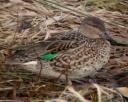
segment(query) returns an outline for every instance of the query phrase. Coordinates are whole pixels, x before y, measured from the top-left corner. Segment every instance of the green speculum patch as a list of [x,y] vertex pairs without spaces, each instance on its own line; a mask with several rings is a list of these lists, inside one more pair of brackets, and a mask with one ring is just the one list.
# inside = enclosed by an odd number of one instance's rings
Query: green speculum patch
[[45,61],[49,61],[57,57],[58,55],[58,53],[48,53],[43,55],[42,54],[41,59]]

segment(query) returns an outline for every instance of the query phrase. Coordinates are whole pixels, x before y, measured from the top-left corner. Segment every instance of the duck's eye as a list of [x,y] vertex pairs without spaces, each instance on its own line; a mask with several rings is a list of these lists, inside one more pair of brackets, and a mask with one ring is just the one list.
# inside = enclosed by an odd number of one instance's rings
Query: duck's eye
[[2,54],[5,56],[7,56],[7,54],[5,53]]

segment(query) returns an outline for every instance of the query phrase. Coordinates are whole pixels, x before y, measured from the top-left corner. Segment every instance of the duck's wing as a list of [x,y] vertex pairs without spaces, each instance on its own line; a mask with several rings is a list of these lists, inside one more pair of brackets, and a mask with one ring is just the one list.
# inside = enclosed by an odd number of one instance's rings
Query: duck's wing
[[44,50],[46,51],[50,53],[50,52],[53,53],[64,51],[69,50],[67,49],[72,49],[80,45],[80,43],[78,41],[74,40],[57,40],[48,45],[46,49]]
[[67,32],[62,35],[53,37],[54,38],[47,39],[46,41],[42,42],[41,46],[42,44],[43,48],[45,45],[45,50],[49,52],[57,52],[64,51],[70,49],[76,48],[77,47],[83,43],[84,43],[84,42],[86,38],[85,36],[77,31],[72,31],[74,32]]
[[23,62],[27,60],[27,61],[31,59],[32,60],[36,58],[36,57],[38,53],[38,57],[44,54],[49,53],[55,52],[59,53],[64,51],[68,51],[67,50],[75,48],[82,44],[84,42],[85,36],[77,31],[72,31],[74,32],[68,32],[61,35],[58,35],[50,38],[44,41],[34,44],[33,44],[29,46],[18,49],[17,48],[14,54],[11,59],[14,60],[14,59],[18,59],[22,58],[20,59],[24,61]]
[[77,31],[74,31],[70,32],[66,32],[62,34],[58,35],[57,35],[46,40],[38,43],[36,44],[34,44],[25,48],[25,50],[30,51],[32,49],[36,50],[37,51],[41,51],[42,53],[53,52],[57,52],[64,51],[69,49],[73,49],[73,48],[77,47],[85,41],[86,37],[84,35]]

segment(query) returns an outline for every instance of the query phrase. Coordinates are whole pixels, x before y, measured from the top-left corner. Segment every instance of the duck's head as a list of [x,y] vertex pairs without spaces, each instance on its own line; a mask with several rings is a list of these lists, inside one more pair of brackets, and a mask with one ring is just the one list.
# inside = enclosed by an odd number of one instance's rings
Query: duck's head
[[108,33],[106,31],[105,25],[103,21],[100,19],[96,17],[90,16],[91,17],[86,17],[81,23],[80,28],[79,26],[79,31],[84,34],[86,34],[84,35],[90,38],[102,38],[107,40],[112,44],[117,44],[117,43],[114,39],[110,37]]

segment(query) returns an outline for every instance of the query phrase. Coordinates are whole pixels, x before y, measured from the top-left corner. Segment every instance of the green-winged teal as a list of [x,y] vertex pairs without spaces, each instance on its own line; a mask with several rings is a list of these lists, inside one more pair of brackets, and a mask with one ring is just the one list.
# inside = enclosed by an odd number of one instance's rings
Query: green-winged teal
[[[65,74],[68,74],[68,78],[72,80],[76,79],[80,79],[87,76],[94,74],[100,69],[108,62],[110,55],[110,42],[115,43],[116,43],[106,32],[105,26],[103,21],[96,17],[86,17],[82,22],[80,26],[77,31],[67,32],[61,35],[61,34],[48,39],[46,41],[42,42],[39,43],[29,47],[22,51],[17,51],[13,57],[10,59],[14,60],[16,59],[20,59],[24,61],[29,59],[29,61],[34,61],[35,56],[35,52],[34,51],[40,56],[42,64],[43,69],[42,70],[42,76],[44,76],[50,78],[58,78],[60,75],[60,79],[65,79]],[[32,62],[26,62],[22,64],[24,69],[37,73],[40,71],[40,65],[38,61],[35,61],[35,62],[31,64],[35,64],[34,66],[30,66],[28,65]]]

